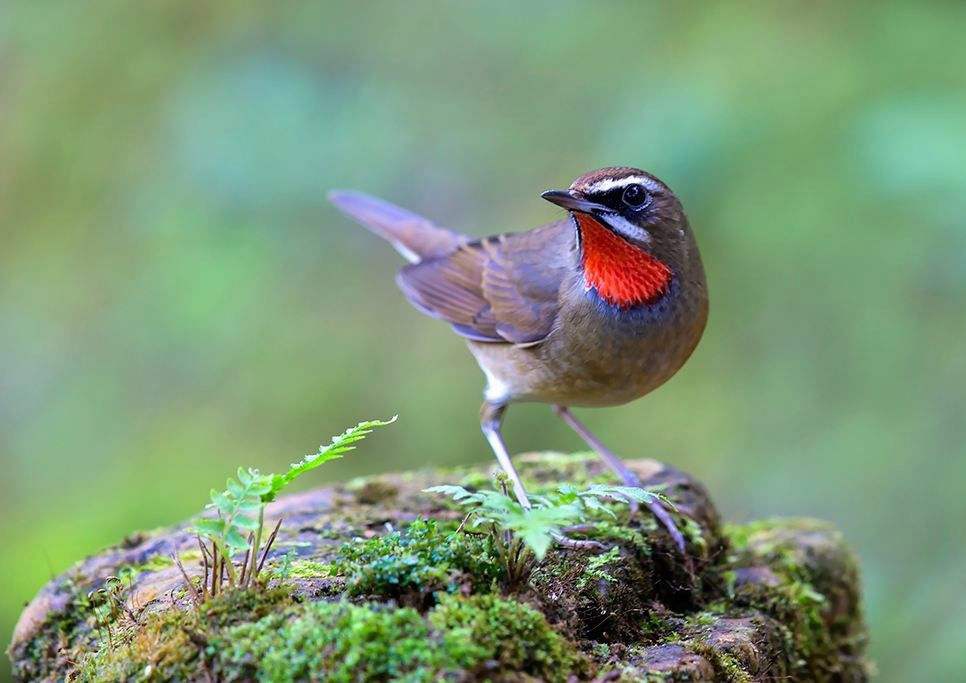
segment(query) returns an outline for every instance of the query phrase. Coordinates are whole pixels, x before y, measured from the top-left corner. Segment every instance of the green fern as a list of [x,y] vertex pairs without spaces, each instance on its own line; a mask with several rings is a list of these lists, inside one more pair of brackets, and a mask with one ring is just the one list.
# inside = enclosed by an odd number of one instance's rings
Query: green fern
[[346,453],[354,449],[356,443],[362,440],[376,428],[394,423],[399,416],[394,416],[386,421],[376,420],[364,421],[338,435],[334,436],[329,444],[323,444],[315,454],[306,455],[303,459],[296,463],[291,464],[289,470],[283,474],[271,474],[270,491],[262,497],[263,502],[271,502],[289,484],[302,475],[329,461],[341,458]]
[[460,486],[444,485],[431,487],[425,491],[449,496],[462,506],[469,509],[467,523],[472,528],[491,526],[499,530],[507,530],[520,539],[541,561],[556,538],[560,537],[564,528],[584,522],[593,515],[617,516],[606,502],[647,504],[658,499],[673,508],[671,501],[657,491],[633,487],[595,484],[583,490],[565,484],[550,494],[531,496],[532,508],[526,509],[507,493],[490,490],[470,491]]
[[[205,561],[211,560],[211,593],[215,593],[220,585],[223,565],[228,575],[229,585],[249,586],[253,583],[274,539],[274,533],[262,548],[265,504],[275,500],[286,487],[302,475],[329,461],[340,458],[376,428],[391,424],[397,420],[396,415],[388,420],[363,421],[331,439],[330,443],[321,445],[316,453],[307,455],[282,474],[262,474],[256,469],[239,467],[234,478],[228,478],[225,491],[210,490],[210,502],[205,508],[214,511],[215,515],[197,519],[190,530],[210,543],[210,550],[202,543]],[[233,554],[246,552],[246,560],[239,569],[231,559]],[[208,587],[204,585],[199,600],[206,596]]]
[[197,532],[225,546],[220,550],[242,551],[248,547],[247,535],[255,531],[258,526],[257,516],[263,505],[263,497],[271,491],[271,478],[260,474],[258,470],[239,468],[237,472],[237,480],[230,478],[226,481],[227,490],[220,492],[212,489],[210,493],[211,502],[205,508],[217,511],[217,516],[212,518],[203,518],[196,521],[194,527]]

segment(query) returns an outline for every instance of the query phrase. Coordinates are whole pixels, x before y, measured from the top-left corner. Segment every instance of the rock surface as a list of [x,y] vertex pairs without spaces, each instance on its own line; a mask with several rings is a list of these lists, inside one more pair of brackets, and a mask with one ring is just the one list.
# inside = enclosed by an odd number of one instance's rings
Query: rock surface
[[[170,558],[178,552],[190,575],[202,573],[197,541],[181,527],[133,535],[76,566],[44,587],[22,614],[9,650],[16,677],[23,680],[303,680],[458,680],[865,681],[868,676],[857,564],[837,532],[826,523],[805,519],[781,519],[724,527],[704,487],[685,474],[655,461],[631,462],[649,487],[661,486],[677,507],[675,518],[688,539],[688,563],[675,549],[668,534],[646,514],[620,511],[618,520],[597,522],[587,533],[608,546],[608,553],[555,549],[533,568],[524,584],[509,590],[490,540],[455,532],[464,514],[445,498],[422,492],[428,486],[445,483],[492,488],[489,470],[483,468],[382,475],[282,498],[267,508],[268,523],[284,520],[267,567],[268,583],[258,590],[228,592],[196,610],[188,598],[182,576]],[[518,458],[523,476],[533,491],[612,480],[595,459],[584,455],[534,454]]]

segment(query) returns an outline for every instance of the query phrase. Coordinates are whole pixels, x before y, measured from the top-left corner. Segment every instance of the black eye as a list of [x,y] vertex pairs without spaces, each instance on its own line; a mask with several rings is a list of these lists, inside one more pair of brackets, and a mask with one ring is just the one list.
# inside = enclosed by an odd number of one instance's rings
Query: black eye
[[639,209],[647,203],[648,199],[648,195],[645,189],[640,184],[632,184],[625,188],[622,195],[622,201],[628,206],[635,209]]

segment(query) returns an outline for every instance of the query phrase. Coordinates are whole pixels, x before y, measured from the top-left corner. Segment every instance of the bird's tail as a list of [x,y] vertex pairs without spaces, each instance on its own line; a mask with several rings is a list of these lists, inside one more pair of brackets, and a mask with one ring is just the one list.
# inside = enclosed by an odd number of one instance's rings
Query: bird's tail
[[331,191],[327,197],[342,212],[392,244],[395,249],[411,263],[417,263],[425,259],[446,255],[471,238],[437,226],[427,219],[383,200],[356,191]]

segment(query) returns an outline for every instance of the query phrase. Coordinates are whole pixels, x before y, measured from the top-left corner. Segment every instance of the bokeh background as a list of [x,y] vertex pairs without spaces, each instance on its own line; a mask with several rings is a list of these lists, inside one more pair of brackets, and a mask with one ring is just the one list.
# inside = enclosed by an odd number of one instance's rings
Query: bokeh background
[[[360,418],[400,414],[400,422],[315,478],[314,483],[392,469],[489,459],[476,422],[482,379],[469,354],[444,324],[420,317],[393,287],[396,254],[326,205],[326,189],[347,186],[382,195],[473,235],[528,228],[561,215],[537,195],[594,167],[623,163],[652,169],[680,193],[698,233],[711,283],[712,315],[703,343],[684,371],[660,391],[630,406],[581,414],[624,456],[655,456],[692,471],[709,484],[726,516],[736,521],[776,514],[828,517],[843,529],[861,556],[874,654],[883,681],[946,681],[966,678],[966,457],[966,68],[966,5],[910,2],[844,3],[339,2],[313,3],[162,2],[26,2],[0,3],[0,549],[0,631],[6,639],[22,606],[49,576],[130,531],[178,522],[202,507],[208,490],[239,464],[278,469]],[[541,405],[510,410],[507,435],[513,450],[579,448],[573,436]]]

